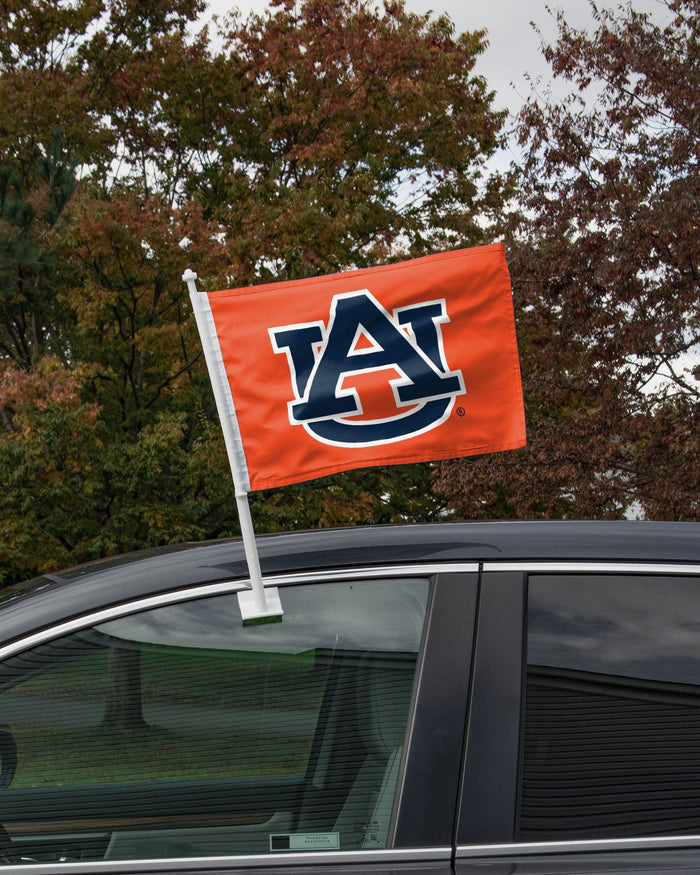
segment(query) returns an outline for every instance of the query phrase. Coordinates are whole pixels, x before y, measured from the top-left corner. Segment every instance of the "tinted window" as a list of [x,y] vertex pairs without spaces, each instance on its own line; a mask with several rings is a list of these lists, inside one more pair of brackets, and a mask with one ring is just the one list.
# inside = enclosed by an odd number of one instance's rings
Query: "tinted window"
[[531,579],[529,589],[526,695],[521,777],[518,839],[524,841],[700,833],[700,581],[691,578],[612,576],[542,576]]
[[7,729],[0,739],[0,755],[5,744],[5,789],[0,790],[1,818],[12,842],[6,857],[25,860],[128,859],[343,850],[386,846],[409,711],[428,588],[425,580],[386,580],[282,588],[283,622],[243,627],[235,594],[170,605],[105,623],[44,644],[0,663],[0,721]]

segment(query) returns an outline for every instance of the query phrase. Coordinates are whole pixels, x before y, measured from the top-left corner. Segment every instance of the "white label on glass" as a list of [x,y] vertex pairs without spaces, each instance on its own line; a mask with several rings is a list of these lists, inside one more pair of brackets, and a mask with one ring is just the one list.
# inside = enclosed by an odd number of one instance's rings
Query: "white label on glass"
[[340,850],[340,838],[338,832],[328,832],[325,833],[270,834],[270,850],[274,852],[307,852],[324,850]]

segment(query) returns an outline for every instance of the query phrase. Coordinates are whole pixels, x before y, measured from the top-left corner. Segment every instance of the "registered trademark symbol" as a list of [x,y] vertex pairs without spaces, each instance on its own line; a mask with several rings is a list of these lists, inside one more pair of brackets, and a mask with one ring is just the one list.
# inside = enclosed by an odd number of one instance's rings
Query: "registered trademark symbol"
[[460,406],[456,410],[457,415],[461,417],[465,415],[465,410],[464,408]]

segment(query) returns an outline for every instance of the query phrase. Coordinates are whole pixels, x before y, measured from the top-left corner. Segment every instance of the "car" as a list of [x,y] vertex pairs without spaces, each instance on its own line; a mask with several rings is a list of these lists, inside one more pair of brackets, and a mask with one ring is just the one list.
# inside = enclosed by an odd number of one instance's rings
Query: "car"
[[690,523],[544,522],[441,523],[288,533],[257,538],[265,584],[278,590],[281,622],[244,623],[238,593],[249,591],[244,550],[237,539],[183,545],[104,560],[7,588],[0,595],[0,863],[35,873],[217,872],[454,875],[700,872],[700,525]]

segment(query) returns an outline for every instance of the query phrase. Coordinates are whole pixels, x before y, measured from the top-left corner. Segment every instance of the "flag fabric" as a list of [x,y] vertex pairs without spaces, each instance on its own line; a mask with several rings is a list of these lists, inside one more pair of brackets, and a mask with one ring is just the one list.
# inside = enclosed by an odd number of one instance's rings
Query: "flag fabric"
[[510,283],[503,244],[447,252],[386,266],[314,278],[206,293],[194,292],[206,312],[210,346],[216,354],[206,356],[213,381],[226,396],[222,424],[237,470],[237,489],[256,490],[280,486],[355,468],[442,459],[512,449],[525,445],[525,422]]

